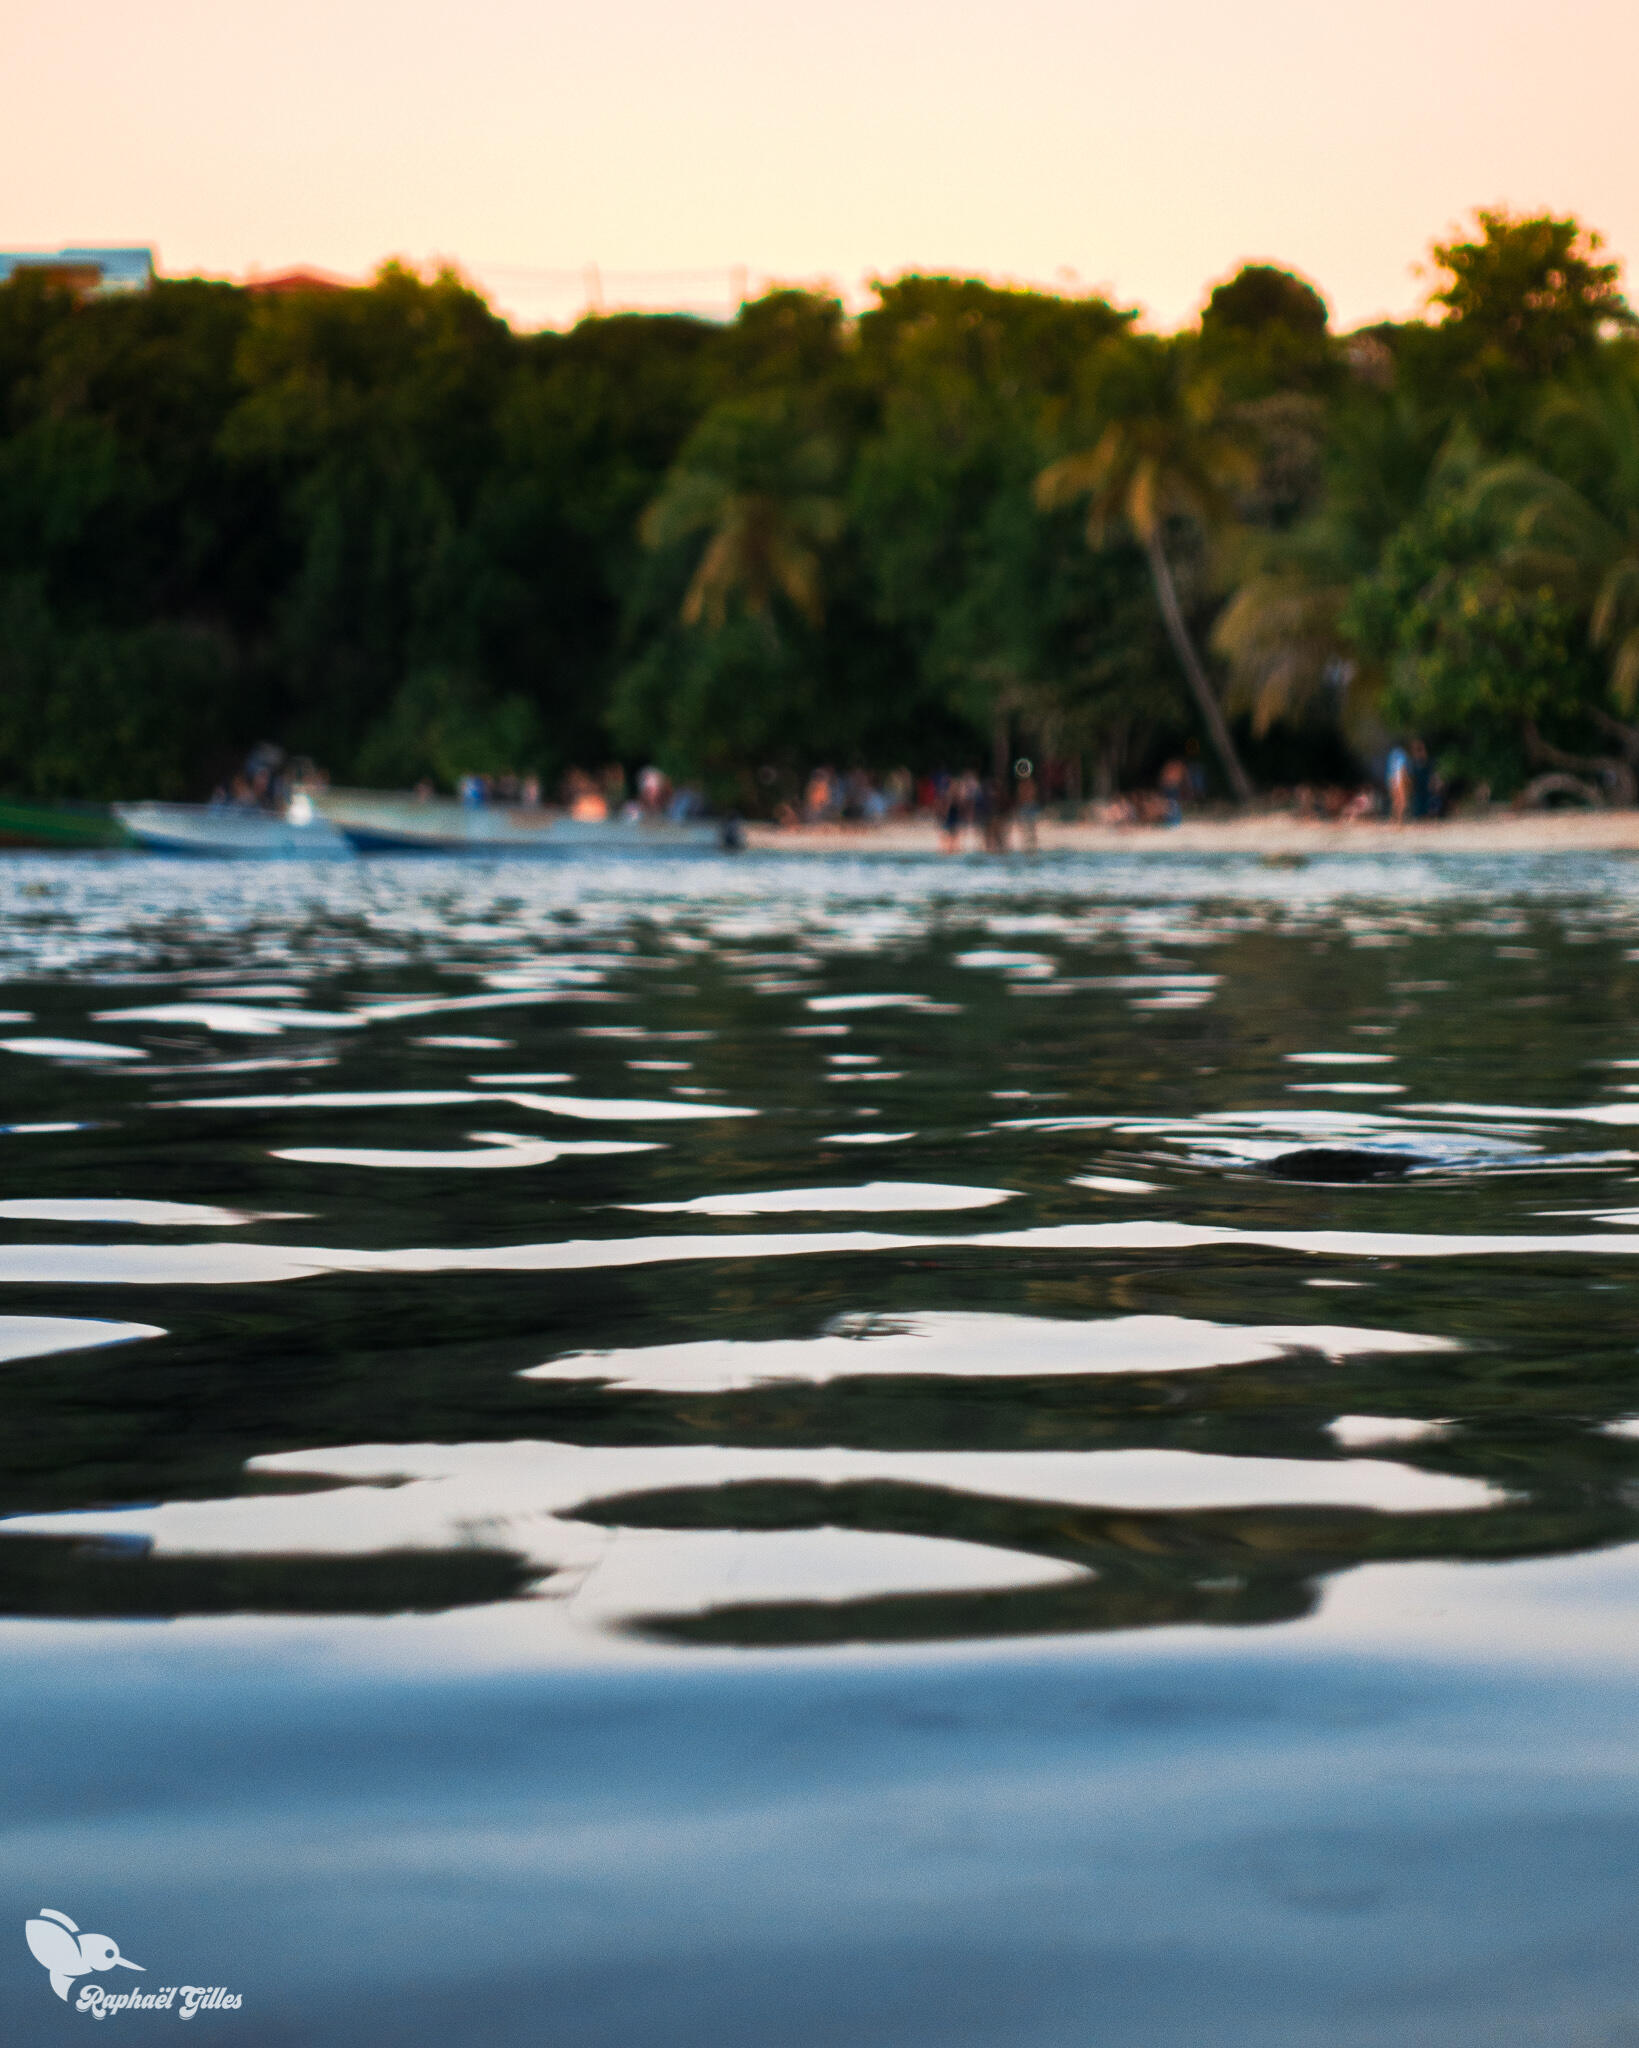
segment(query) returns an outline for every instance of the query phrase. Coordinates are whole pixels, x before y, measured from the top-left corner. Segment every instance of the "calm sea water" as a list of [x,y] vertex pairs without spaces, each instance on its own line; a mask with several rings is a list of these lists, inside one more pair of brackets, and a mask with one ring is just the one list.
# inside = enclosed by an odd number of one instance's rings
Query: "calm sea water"
[[[0,1936],[0,2036],[22,2044],[84,2034],[78,1993],[221,1984],[244,2001],[190,2025],[237,2044],[517,2048],[1616,2048],[1639,2037],[1639,862],[1438,858],[1281,868],[1175,857],[998,864],[813,859],[285,869],[11,859],[0,873],[0,1747],[9,1932]],[[111,1936],[145,1973],[81,1971],[59,2002],[21,1927],[44,1906]],[[176,2012],[124,2011],[122,2034],[165,2032]]]

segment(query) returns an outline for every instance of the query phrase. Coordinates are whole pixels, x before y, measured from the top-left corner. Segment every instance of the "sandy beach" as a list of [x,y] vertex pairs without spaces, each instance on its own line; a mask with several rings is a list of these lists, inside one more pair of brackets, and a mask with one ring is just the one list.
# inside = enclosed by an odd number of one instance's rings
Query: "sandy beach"
[[[1283,811],[1187,820],[1173,827],[1041,821],[1036,846],[1043,854],[1068,851],[1166,855],[1232,853],[1281,856],[1416,853],[1570,853],[1639,852],[1639,809],[1519,813],[1500,808],[1487,814],[1400,826],[1384,821],[1334,823],[1305,820]],[[824,853],[937,854],[943,837],[932,819],[918,818],[878,825],[748,826],[747,845],[755,850]],[[959,852],[979,852],[977,834],[963,833]],[[1023,851],[1016,830],[1009,841],[1012,853]]]

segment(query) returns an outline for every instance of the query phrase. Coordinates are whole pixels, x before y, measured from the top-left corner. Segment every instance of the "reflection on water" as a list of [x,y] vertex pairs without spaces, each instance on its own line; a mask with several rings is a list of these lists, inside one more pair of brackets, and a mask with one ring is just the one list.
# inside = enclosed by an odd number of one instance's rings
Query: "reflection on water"
[[[538,1603],[530,1628],[676,1630],[686,1613],[750,1639],[791,1629],[790,1604],[825,1603],[832,1622],[872,1633],[872,1602],[898,1595],[914,1628],[920,1600],[944,1618],[950,1593],[1097,1580],[1085,1557],[1093,1533],[1118,1515],[1195,1517],[1271,1508],[1431,1516],[1487,1509],[1502,1497],[1486,1483],[1377,1458],[1289,1459],[1171,1449],[905,1451],[696,1446],[592,1446],[536,1443],[366,1446],[251,1460],[248,1479],[304,1477],[326,1490],[168,1503],[157,1508],[13,1518],[13,1541],[35,1536],[172,1567],[177,1558],[313,1559],[405,1557],[466,1547],[489,1554],[491,1585],[521,1560]],[[1052,1609],[1061,1628],[1108,1613],[1109,1588],[1092,1582],[1080,1600],[1065,1592]],[[1085,1511],[1086,1530],[1054,1543],[1044,1531],[1040,1508]]]
[[37,1357],[63,1352],[73,1352],[167,1334],[154,1325],[86,1318],[0,1315],[0,1362]]
[[[115,860],[12,863],[0,934],[11,1036],[0,1041],[0,1288],[0,1606],[20,1657],[40,1624],[71,1620],[112,1655],[128,1622],[172,1619],[199,1656],[241,1651],[252,1624],[307,1655],[368,1661],[390,1634],[398,1670],[433,1675],[459,1654],[511,1671],[661,1673],[672,1685],[780,1669],[815,1687],[847,1644],[910,1673],[934,1646],[1132,1655],[1188,1625],[1200,1643],[1370,1644],[1378,1616],[1438,1575],[1453,1637],[1519,1657],[1544,1630],[1534,1573],[1576,1570],[1614,1588],[1639,1537],[1638,1151],[1631,1151],[1639,875],[1623,863],[1406,860],[1271,871],[1240,862],[414,865],[258,872]],[[973,2041],[1105,2039],[993,2022]],[[1270,1884],[1328,1887],[1269,1853]],[[1356,2039],[1328,2024],[1249,2040]],[[910,2040],[789,2028],[768,2038]],[[697,2039],[743,2038],[703,2008]],[[1361,2041],[1472,2038],[1389,2029]]]
[[966,1311],[944,1311],[913,1315],[843,1315],[836,1318],[814,1338],[759,1341],[707,1340],[610,1352],[578,1353],[527,1369],[522,1377],[552,1379],[593,1376],[609,1384],[655,1391],[730,1391],[775,1381],[817,1382],[866,1375],[989,1378],[1199,1371],[1210,1367],[1261,1362],[1311,1350],[1328,1359],[1452,1349],[1450,1340],[1399,1332],[1320,1326],[1231,1327],[1169,1315],[1137,1315],[1078,1321]]
[[[492,1598],[477,1561],[510,1578],[516,1629],[549,1628],[543,1568],[569,1569],[531,1522],[598,1498],[600,1529],[622,1528],[619,1495],[665,1500],[675,1539],[618,1545],[623,1599],[582,1603],[612,1632],[660,1611],[678,1573],[715,1640],[982,1636],[1301,1611],[1336,1572],[1385,1557],[1518,1556],[1630,1535],[1631,1473],[1607,1426],[1623,1416],[1634,1154],[1577,1139],[1577,1129],[1639,1116],[1620,1096],[1639,897],[1616,871],[1552,893],[1527,871],[1497,900],[1379,869],[1250,881],[1235,865],[1157,905],[1150,871],[763,865],[701,869],[392,869],[295,877],[117,863],[46,866],[0,940],[29,1037],[5,1041],[13,1138],[0,1277],[37,1320],[111,1315],[130,1287],[163,1304],[138,1350],[26,1342],[4,1385],[14,1445],[71,1437],[72,1458],[22,1457],[0,1551],[0,1603],[39,1613],[40,1544],[51,1544],[66,1613],[78,1574],[112,1612],[111,1542],[140,1612],[162,1580],[189,1611],[180,1557],[257,1558],[254,1605],[310,1607],[318,1567],[338,1615],[368,1555],[357,1609],[427,1605],[428,1561],[445,1553],[452,1601]],[[356,1448],[433,1435],[451,1471],[404,1490],[371,1544],[340,1540]],[[1395,1101],[1294,1107],[1293,1070],[1367,1072],[1393,1065]],[[284,1039],[304,1069],[271,1092],[210,1051],[221,1034]],[[423,1018],[473,1010],[505,1019],[508,1069],[471,1075],[463,1058],[494,1039],[425,1033]],[[890,1087],[904,1127],[837,1129],[836,1080]],[[806,1559],[780,1618],[747,1592],[775,1535]],[[1299,1290],[1327,1277],[1363,1282],[1359,1327],[1316,1327]],[[832,1161],[855,1143],[893,1143],[897,1178],[839,1182]],[[329,1492],[270,1505],[268,1477],[311,1467]],[[482,1454],[493,1443],[536,1443],[549,1467],[510,1463],[505,1487]],[[1154,1483],[1110,1494],[1111,1459],[1139,1461]],[[463,1472],[460,1513],[409,1506]],[[30,1147],[25,1124],[82,1126]],[[639,1100],[624,1091],[634,1070],[663,1086]],[[887,1231],[827,1219],[891,1213]],[[472,1130],[477,1104],[510,1127]]]

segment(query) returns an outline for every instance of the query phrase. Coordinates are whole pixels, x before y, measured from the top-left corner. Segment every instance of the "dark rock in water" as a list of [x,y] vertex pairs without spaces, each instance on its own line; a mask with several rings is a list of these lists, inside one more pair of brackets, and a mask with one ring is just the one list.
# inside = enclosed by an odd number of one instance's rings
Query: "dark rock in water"
[[1320,1147],[1298,1149],[1266,1161],[1266,1171],[1278,1177],[1293,1181],[1329,1184],[1346,1184],[1392,1180],[1404,1177],[1419,1161],[1411,1154]]

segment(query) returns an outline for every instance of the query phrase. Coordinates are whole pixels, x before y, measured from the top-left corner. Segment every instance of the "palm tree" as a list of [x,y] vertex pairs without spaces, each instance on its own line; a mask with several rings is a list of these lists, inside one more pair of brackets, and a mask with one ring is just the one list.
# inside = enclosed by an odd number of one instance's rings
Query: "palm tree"
[[1279,720],[1300,714],[1330,687],[1352,687],[1360,674],[1359,665],[1343,640],[1340,624],[1349,593],[1349,583],[1337,579],[1325,559],[1304,559],[1285,549],[1278,558],[1257,567],[1241,579],[1213,628],[1212,643],[1230,669],[1229,702],[1251,712],[1253,730],[1260,736]]
[[660,548],[707,536],[681,606],[684,623],[720,629],[734,604],[773,631],[776,600],[782,598],[811,625],[819,625],[823,611],[821,561],[823,548],[840,530],[843,508],[831,489],[836,473],[836,451],[827,437],[804,424],[784,400],[761,398],[724,404],[713,410],[687,442],[659,494],[644,514],[640,533],[648,546]]
[[1111,351],[1100,397],[1108,423],[1096,444],[1051,463],[1035,480],[1037,505],[1048,510],[1088,498],[1088,544],[1100,548],[1114,528],[1124,523],[1145,551],[1163,623],[1237,802],[1249,802],[1253,790],[1236,750],[1215,690],[1189,633],[1165,541],[1170,521],[1186,519],[1208,534],[1228,518],[1233,487],[1250,481],[1255,467],[1247,441],[1224,417],[1212,387],[1192,376],[1188,356],[1177,343],[1136,337]]
[[1538,431],[1554,467],[1519,458],[1498,464],[1476,486],[1484,501],[1511,518],[1513,538],[1504,563],[1521,580],[1546,583],[1588,610],[1590,639],[1609,658],[1611,698],[1619,710],[1630,713],[1639,697],[1639,386],[1627,379],[1554,394],[1543,409]]
[[1357,580],[1373,572],[1390,537],[1434,495],[1464,488],[1480,456],[1463,432],[1447,433],[1442,422],[1401,391],[1384,395],[1356,394],[1354,403],[1336,410],[1329,424],[1325,493],[1317,511],[1287,532],[1245,532],[1238,543],[1233,592],[1213,627],[1213,645],[1229,666],[1228,703],[1251,711],[1254,732],[1262,734],[1279,719],[1300,715],[1318,700],[1332,695],[1345,727],[1370,718],[1382,676],[1343,632],[1344,613]]

